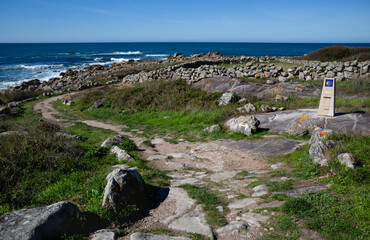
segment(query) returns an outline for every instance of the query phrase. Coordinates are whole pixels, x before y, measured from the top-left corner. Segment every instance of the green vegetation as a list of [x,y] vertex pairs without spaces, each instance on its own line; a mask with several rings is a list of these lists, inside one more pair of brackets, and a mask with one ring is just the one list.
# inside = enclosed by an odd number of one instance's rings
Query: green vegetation
[[[27,104],[25,108],[24,115],[14,119],[3,119],[0,123],[0,132],[11,131],[23,131],[18,134],[0,136],[0,162],[2,169],[0,176],[0,214],[28,206],[45,205],[67,199],[76,203],[82,209],[83,213],[88,213],[96,215],[103,219],[111,221],[130,217],[130,214],[136,211],[135,206],[127,206],[116,215],[109,212],[101,206],[105,184],[105,178],[111,170],[110,166],[121,163],[137,167],[147,184],[154,186],[168,186],[168,177],[161,171],[149,168],[136,152],[137,148],[135,144],[126,137],[125,142],[119,146],[127,151],[136,160],[132,162],[119,161],[113,156],[108,153],[110,149],[99,146],[104,139],[115,134],[114,132],[88,126],[82,123],[78,123],[65,129],[59,125],[45,121],[37,121],[39,115],[31,111],[32,104]],[[68,138],[55,134],[58,132],[65,132],[81,136],[80,140]]]
[[370,48],[362,47],[355,48],[351,47],[341,46],[331,46],[325,48],[314,51],[309,53],[303,57],[300,57],[300,59],[308,60],[329,61],[345,61],[352,60],[365,61],[370,59]]
[[188,191],[190,197],[197,200],[197,204],[203,204],[203,210],[206,212],[207,216],[206,218],[208,223],[209,224],[214,227],[221,227],[227,224],[227,223],[220,212],[216,209],[217,206],[221,206],[226,207],[226,203],[222,202],[218,196],[217,195],[217,194],[209,190],[204,187],[199,186],[195,186],[186,184],[181,186],[182,187]]
[[[320,167],[312,162],[308,154],[308,146],[305,146],[290,154],[272,157],[275,160],[282,160],[286,162],[290,165],[284,176],[291,176],[312,181],[327,182],[332,184],[328,191],[306,194],[296,198],[276,195],[272,196],[273,199],[282,200],[286,201],[281,208],[282,214],[275,218],[278,233],[270,235],[267,239],[299,239],[302,227],[314,230],[318,232],[324,237],[328,239],[368,239],[370,230],[370,205],[369,158],[369,151],[370,137],[357,135],[334,135],[330,139],[343,142],[332,149],[328,155],[330,159],[328,167]],[[340,164],[336,158],[339,153],[350,152],[361,158],[361,168],[349,169]],[[273,183],[267,183],[271,189],[287,191],[293,182],[280,182],[279,184]],[[295,222],[299,222],[298,226]]]

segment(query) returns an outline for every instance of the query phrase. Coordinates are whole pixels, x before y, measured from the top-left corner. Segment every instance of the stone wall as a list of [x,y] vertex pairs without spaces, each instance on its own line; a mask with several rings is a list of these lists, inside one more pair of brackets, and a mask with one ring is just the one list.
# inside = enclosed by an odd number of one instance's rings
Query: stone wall
[[[264,78],[275,79],[281,82],[296,78],[303,80],[322,80],[325,78],[336,78],[337,81],[342,81],[348,79],[352,79],[370,75],[369,62],[359,62],[355,61],[342,63],[340,62],[309,62],[299,67],[293,67],[284,71],[281,66],[276,66],[272,63],[261,63],[255,60],[247,63],[243,66],[236,66],[226,67],[218,65],[210,65],[213,64],[219,64],[221,61],[211,62],[197,62],[181,64],[163,69],[147,72],[141,72],[137,74],[126,76],[123,80],[123,82],[132,84],[155,80],[166,79],[176,80],[177,79],[183,79],[190,83],[196,82],[204,78],[220,76],[227,76],[237,78],[245,77],[248,78]],[[298,63],[291,59],[281,58],[280,60],[292,63]],[[251,58],[246,59],[251,60]]]

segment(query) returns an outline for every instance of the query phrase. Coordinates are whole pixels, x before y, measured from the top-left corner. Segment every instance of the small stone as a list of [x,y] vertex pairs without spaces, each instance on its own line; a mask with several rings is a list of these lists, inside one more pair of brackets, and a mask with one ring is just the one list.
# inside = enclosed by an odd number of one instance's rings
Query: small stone
[[152,155],[148,157],[147,160],[149,161],[158,160],[169,159],[169,156],[167,155]]
[[311,144],[315,143],[319,141],[326,140],[330,137],[329,136],[333,134],[333,131],[329,129],[323,129],[319,127],[316,127],[312,133],[311,137],[309,141],[309,144]]
[[113,146],[110,151],[110,153],[114,154],[120,162],[121,161],[125,160],[128,161],[132,161],[134,160],[132,156],[129,155],[126,151],[122,149],[117,146]]
[[91,235],[89,239],[92,240],[115,240],[117,239],[117,235],[111,230],[103,229],[95,232]]
[[256,132],[259,125],[259,120],[257,119],[253,116],[241,116],[237,118],[232,118],[228,120],[225,124],[226,127],[228,127],[230,131],[236,132],[240,132],[248,136]]
[[98,109],[96,108],[100,108],[104,106],[105,102],[104,100],[100,100],[95,102],[94,102],[92,107]]
[[252,197],[258,197],[268,194],[268,188],[266,184],[262,184],[260,185],[259,185],[255,187],[252,190],[255,192],[252,195]]
[[102,144],[101,146],[104,147],[106,147],[114,145],[118,145],[124,143],[125,140],[124,139],[121,135],[117,135],[117,136],[107,138]]
[[217,124],[215,125],[213,125],[204,129],[204,131],[212,133],[210,132],[217,132],[221,130],[220,126]]
[[280,163],[282,162],[275,164],[271,165],[271,168],[276,169],[281,168],[284,164],[285,163]]
[[230,103],[237,102],[238,100],[238,96],[233,92],[227,92],[225,93],[224,93],[218,101],[219,106],[224,106],[229,104]]
[[288,80],[287,77],[279,76],[278,79],[279,82],[286,82]]
[[224,211],[224,207],[222,206],[217,206],[216,209],[221,213],[225,212]]
[[163,138],[156,138],[152,140],[151,141],[152,144],[158,144],[166,142],[165,141],[165,139]]
[[228,207],[229,209],[233,209],[246,208],[252,205],[256,205],[258,202],[258,200],[256,199],[250,198],[246,198],[244,199],[238,200],[234,202],[229,204]]
[[345,165],[347,168],[351,168],[352,169],[358,166],[360,162],[360,159],[356,156],[351,153],[343,153],[338,155],[337,158],[341,164]]
[[243,98],[239,100],[238,103],[239,104],[244,104],[248,101],[247,100],[246,98]]
[[275,100],[280,101],[287,101],[288,99],[288,97],[280,95],[276,95]]

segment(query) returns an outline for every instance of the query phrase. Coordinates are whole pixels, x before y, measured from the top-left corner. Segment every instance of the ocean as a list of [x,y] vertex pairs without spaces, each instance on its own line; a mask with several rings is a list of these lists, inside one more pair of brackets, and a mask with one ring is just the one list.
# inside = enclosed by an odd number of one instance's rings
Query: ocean
[[153,59],[157,59],[166,60],[167,56],[179,52],[188,56],[199,53],[215,52],[219,52],[223,55],[230,56],[238,56],[242,55],[251,56],[301,56],[307,53],[315,50],[333,45],[342,45],[354,47],[370,47],[370,43],[359,44],[323,43],[203,43],[46,43],[22,44],[0,43],[0,89],[18,85],[22,82],[34,79],[38,79],[42,81],[46,81],[54,77],[58,77],[60,73],[69,69],[80,69],[96,64],[109,65],[115,62],[124,62],[130,59],[138,60]]

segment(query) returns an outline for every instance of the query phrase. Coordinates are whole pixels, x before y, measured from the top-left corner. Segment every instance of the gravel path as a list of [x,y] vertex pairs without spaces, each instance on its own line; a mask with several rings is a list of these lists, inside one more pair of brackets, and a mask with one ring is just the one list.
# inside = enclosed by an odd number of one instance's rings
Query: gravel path
[[[174,144],[165,141],[165,139],[158,138],[152,140],[156,147],[138,146],[143,149],[141,156],[149,161],[150,165],[155,168],[169,171],[168,175],[172,178],[170,187],[159,189],[155,198],[160,199],[160,204],[149,212],[148,216],[139,220],[125,230],[130,233],[136,229],[151,228],[166,228],[181,234],[185,232],[199,233],[213,239],[216,233],[219,240],[253,239],[260,239],[263,234],[268,234],[275,229],[266,228],[269,222],[270,216],[277,213],[265,210],[255,214],[255,209],[280,206],[284,203],[279,201],[264,203],[262,197],[269,193],[267,186],[261,185],[251,188],[247,186],[260,179],[270,178],[273,169],[265,158],[268,156],[292,152],[306,142],[297,140],[276,138],[249,141],[220,140],[208,142],[181,142]],[[190,198],[185,190],[178,187],[184,184],[204,186],[220,193],[219,197],[228,203],[229,211],[225,211],[220,205],[218,209],[229,224],[221,228],[215,229],[208,225],[202,205],[197,204],[195,200]],[[35,104],[34,109],[41,112],[44,119],[60,122],[68,121],[57,116],[61,116],[59,112],[53,108],[52,103],[73,94],[66,94],[43,100]],[[112,130],[120,134],[128,136],[138,144],[145,139],[134,136],[129,132],[121,131],[125,126],[93,120],[80,120],[85,124],[95,127]],[[129,234],[118,239],[134,240],[147,239],[172,239],[168,236],[160,238],[156,235],[147,234]],[[249,173],[240,177],[236,176],[244,170]],[[289,179],[280,178],[273,181],[284,181]],[[242,194],[246,198],[239,198]]]

